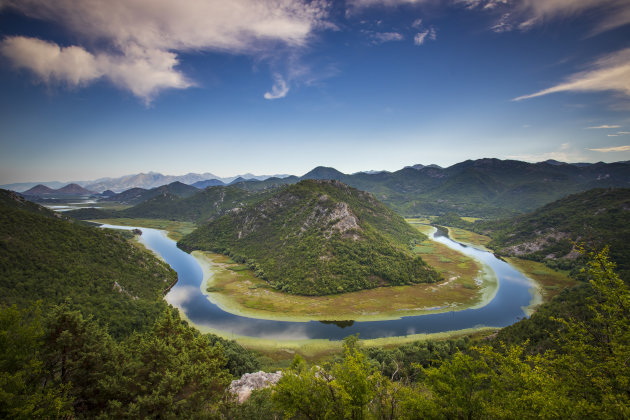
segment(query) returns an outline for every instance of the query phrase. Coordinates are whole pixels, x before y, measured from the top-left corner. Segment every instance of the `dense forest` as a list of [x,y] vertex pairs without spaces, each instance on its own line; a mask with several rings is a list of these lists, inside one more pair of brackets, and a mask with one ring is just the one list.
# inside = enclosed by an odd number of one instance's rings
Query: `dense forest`
[[[142,194],[134,197],[134,206],[126,209],[118,210],[110,210],[94,208],[87,208],[69,211],[67,215],[80,220],[86,220],[116,218],[147,218],[183,221],[201,224],[211,221],[233,209],[241,207],[261,200],[270,195],[271,191],[251,192],[235,187],[213,186],[200,191],[195,189],[196,193],[192,195],[181,196],[165,189],[158,194]],[[129,195],[121,193],[124,199],[128,199]],[[111,202],[117,197],[112,197]]]
[[43,311],[71,297],[73,307],[86,316],[92,316],[108,327],[110,332],[116,337],[125,336],[135,330],[140,331],[150,327],[166,306],[163,297],[164,293],[176,280],[176,273],[167,265],[142,248],[130,244],[127,237],[115,231],[99,229],[68,220],[35,204],[23,201],[20,197],[5,190],[0,190],[0,271],[2,275],[0,286],[0,303],[6,305],[16,304],[22,308],[37,300],[43,301]]
[[292,294],[313,295],[335,294],[387,285],[397,285],[437,281],[441,277],[421,259],[410,251],[415,243],[423,241],[425,237],[371,195],[335,181],[302,181],[297,184],[285,187],[263,201],[231,212],[199,228],[181,240],[178,245],[188,251],[199,249],[228,254],[237,262],[246,262],[258,276],[266,280],[272,287]]

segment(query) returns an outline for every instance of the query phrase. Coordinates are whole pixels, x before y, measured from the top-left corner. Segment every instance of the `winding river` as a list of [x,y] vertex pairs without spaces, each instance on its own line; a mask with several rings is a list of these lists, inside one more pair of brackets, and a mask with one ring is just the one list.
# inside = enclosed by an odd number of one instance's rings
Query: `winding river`
[[[200,288],[203,277],[202,269],[194,257],[178,248],[175,241],[167,237],[166,232],[147,228],[137,228],[142,230],[141,240],[145,246],[161,256],[178,274],[178,282],[165,297],[167,301],[182,311],[191,322],[199,327],[220,331],[227,335],[282,340],[321,339],[339,340],[349,335],[358,333],[362,339],[445,332],[480,327],[505,327],[527,316],[524,310],[532,300],[533,282],[507,263],[496,258],[492,253],[467,246],[435,233],[434,240],[482,262],[494,271],[499,283],[497,293],[489,303],[482,307],[449,312],[403,317],[399,319],[380,321],[324,323],[319,321],[295,322],[250,318],[226,312],[210,301]],[[101,225],[106,228],[130,229],[134,227]]]

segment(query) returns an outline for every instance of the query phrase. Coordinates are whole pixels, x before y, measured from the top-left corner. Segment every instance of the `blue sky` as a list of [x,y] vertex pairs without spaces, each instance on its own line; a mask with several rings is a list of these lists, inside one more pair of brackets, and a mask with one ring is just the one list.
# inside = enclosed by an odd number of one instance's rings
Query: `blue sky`
[[540,161],[550,158],[569,162],[630,160],[630,2],[623,0],[351,0],[344,1],[262,0],[203,1],[137,0],[0,0],[0,183],[55,180],[84,180],[149,171],[177,175],[189,172],[211,172],[222,177],[248,172],[260,174],[288,173],[300,175],[318,165],[332,166],[347,173],[365,170],[396,170],[415,163],[447,165],[483,157]]

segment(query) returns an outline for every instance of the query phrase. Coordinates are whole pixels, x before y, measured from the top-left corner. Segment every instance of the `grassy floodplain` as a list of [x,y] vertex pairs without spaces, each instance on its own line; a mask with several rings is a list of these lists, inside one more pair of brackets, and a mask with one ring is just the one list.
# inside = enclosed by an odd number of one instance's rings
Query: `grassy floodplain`
[[449,235],[452,239],[458,242],[475,247],[483,249],[487,249],[486,246],[491,240],[491,238],[487,236],[478,234],[474,232],[466,230],[460,228],[448,227]]
[[440,283],[385,287],[335,295],[311,297],[286,294],[270,288],[266,282],[255,277],[246,266],[235,263],[224,255],[198,251],[192,252],[204,270],[204,283],[202,287],[212,301],[228,312],[246,316],[269,319],[297,321],[320,320],[352,320],[359,321],[395,319],[405,316],[460,310],[481,305],[493,295],[492,290],[480,294],[481,289],[493,289],[496,279],[484,271],[479,263],[440,244],[431,241],[431,245],[423,243],[416,246],[417,251],[427,262],[444,275],[446,280]]

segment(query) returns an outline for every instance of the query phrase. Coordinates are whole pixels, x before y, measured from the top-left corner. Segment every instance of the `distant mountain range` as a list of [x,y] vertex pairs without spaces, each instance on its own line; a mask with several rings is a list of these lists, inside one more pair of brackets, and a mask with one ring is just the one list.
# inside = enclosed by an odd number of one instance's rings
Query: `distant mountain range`
[[355,188],[370,192],[400,214],[408,216],[421,215],[439,215],[453,212],[460,215],[497,218],[509,216],[530,211],[567,195],[595,188],[630,188],[630,162],[579,164],[569,164],[556,161],[533,163],[511,160],[490,159],[466,160],[444,169],[436,165],[416,165],[393,172],[366,173],[362,172],[348,175],[330,167],[317,167],[301,177],[271,178],[262,181],[252,180],[230,184],[251,191],[259,191],[295,183],[305,179],[326,179],[337,180]]
[[72,183],[57,189],[53,189],[41,184],[39,184],[21,193],[26,196],[67,196],[90,195],[95,193],[76,184]]
[[[209,182],[207,186],[214,185],[225,185],[230,183],[237,179],[242,180],[264,180],[272,177],[283,178],[289,176],[285,174],[269,175],[256,175],[248,173],[231,177],[220,177],[208,172],[203,174],[191,173],[179,176],[171,175],[165,175],[153,172],[122,176],[117,178],[102,178],[90,181],[73,181],[69,184],[75,184],[98,193],[108,190],[116,192],[121,192],[133,188],[140,188],[149,189],[176,182],[180,182],[184,184],[191,185],[197,183]],[[68,184],[57,181],[47,181],[43,182],[37,182],[17,183],[0,185],[1,188],[18,192],[24,192],[34,187],[39,185],[53,189],[58,189],[63,187]],[[206,188],[203,186],[196,186],[199,188]]]
[[[230,185],[251,192],[262,192],[308,179],[319,180],[336,180],[358,189],[372,193],[398,213],[406,216],[423,215],[441,215],[453,212],[459,215],[492,218],[505,217],[530,211],[567,195],[595,188],[630,188],[630,162],[569,164],[552,160],[538,163],[486,158],[466,161],[444,168],[434,165],[413,165],[394,172],[380,171],[360,172],[348,175],[329,167],[317,167],[302,176],[282,176],[247,178],[250,174],[223,180],[214,178],[198,180],[212,173],[183,175],[184,181],[162,182],[176,178],[153,173],[125,177],[96,184],[88,184],[85,188],[100,192],[105,188],[118,192],[123,185],[151,184],[161,184],[150,189],[142,187],[130,187],[108,199],[133,205],[167,192],[181,198],[195,193],[194,188],[202,189],[210,187]],[[45,186],[38,186],[38,190],[46,194]],[[168,191],[158,189],[164,185],[169,186]],[[186,194],[181,193],[186,186]]]

